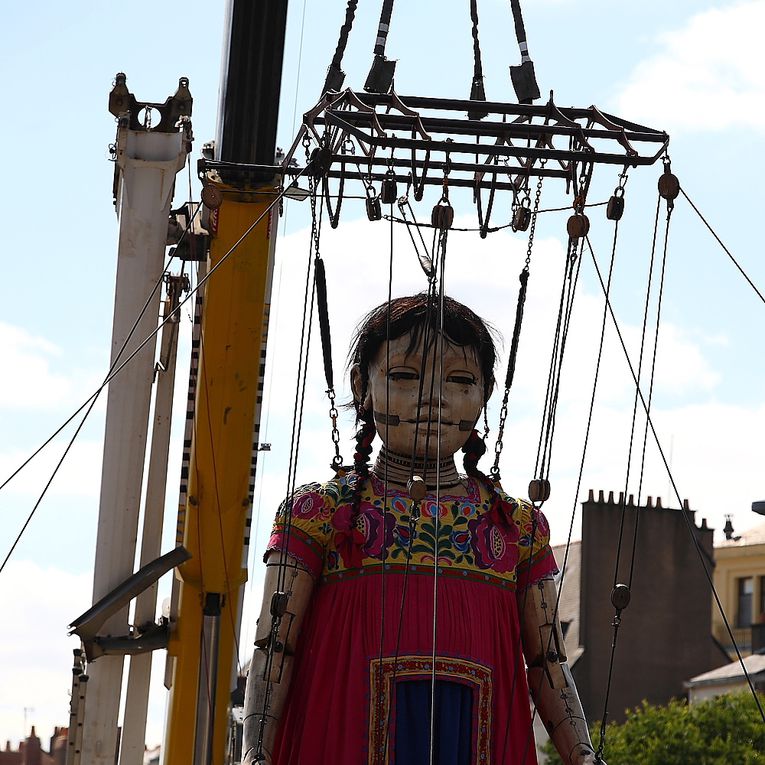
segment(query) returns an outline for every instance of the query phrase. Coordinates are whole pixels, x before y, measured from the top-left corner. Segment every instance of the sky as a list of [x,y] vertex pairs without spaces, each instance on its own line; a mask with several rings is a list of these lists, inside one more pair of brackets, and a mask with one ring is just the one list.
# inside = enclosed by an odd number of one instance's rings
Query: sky
[[[223,27],[223,5],[190,0],[180,5],[136,0],[128,6],[99,1],[46,2],[11,6],[0,29],[0,96],[7,116],[0,123],[5,172],[1,192],[4,273],[0,283],[0,483],[98,387],[108,367],[117,237],[108,147],[116,132],[106,101],[115,73],[124,71],[138,100],[163,101],[187,75],[193,97],[194,163],[203,142],[214,137]],[[605,0],[541,0],[524,6],[529,45],[541,90],[562,105],[591,105],[671,134],[671,163],[684,188],[761,291],[765,281],[761,239],[761,180],[765,142],[765,58],[759,32],[765,23],[765,1],[711,2],[700,0],[614,4]],[[687,204],[679,199],[672,220],[656,370],[653,419],[681,495],[718,531],[730,512],[737,532],[763,520],[750,511],[751,501],[765,498],[761,467],[765,460],[765,358],[761,342],[765,308]],[[100,400],[0,577],[0,745],[23,737],[25,720],[45,736],[67,721],[72,648],[66,625],[90,605],[105,401]],[[552,470],[553,495],[546,507],[556,543],[578,535],[577,505],[588,489],[624,490],[633,396],[631,380],[614,332],[608,329],[581,492],[575,493],[603,310],[602,294],[590,261],[583,262],[564,370]],[[279,225],[262,440],[273,443],[260,462],[255,511],[257,526],[241,643],[250,645],[263,572],[258,565],[273,513],[285,487],[292,391],[279,381],[294,379],[302,271],[308,252],[308,206],[289,201]],[[533,470],[563,253],[566,213],[540,215],[520,352],[502,461],[503,483],[510,493],[524,494]],[[401,94],[467,97],[473,72],[468,3],[425,1],[396,6],[387,51],[398,63],[395,88]],[[321,243],[328,276],[336,380],[343,377],[345,349],[357,319],[387,296],[388,226],[367,221],[362,206],[347,202],[337,231],[325,227]],[[450,237],[446,290],[493,323],[509,347],[518,275],[527,241],[504,230],[481,240],[473,232]],[[321,0],[291,0],[277,144],[290,145],[301,115],[317,101],[346,4]],[[659,165],[630,173],[613,284],[614,307],[633,358],[639,345]],[[503,0],[478,2],[488,98],[513,101],[507,66],[519,62],[508,3]],[[0,559],[5,557],[66,445],[60,437],[0,492]],[[323,480],[332,453],[321,363],[316,343],[312,353],[298,481]],[[346,85],[360,89],[368,71],[379,3],[362,3],[345,58]],[[176,416],[168,480],[166,530],[174,527],[190,327],[186,314],[179,355]],[[425,287],[404,231],[394,231],[394,294],[405,294]],[[648,443],[643,493],[676,505],[655,447]],[[611,229],[601,212],[591,212],[593,246],[602,268],[610,255]],[[147,738],[151,745],[161,739],[164,697],[154,689]],[[607,200],[616,184],[618,169],[598,170],[590,199]],[[175,202],[199,195],[198,184],[185,169],[178,175]],[[561,186],[545,184],[542,207],[570,205]],[[456,198],[457,224],[475,226],[475,212],[469,198]],[[341,449],[350,460],[352,424],[344,414]],[[488,411],[494,441],[498,406],[496,393]],[[426,197],[417,213],[426,218],[434,200]],[[349,388],[343,379],[337,397],[348,400]],[[628,491],[637,492],[637,471],[633,468]],[[155,676],[165,663],[156,656]]]

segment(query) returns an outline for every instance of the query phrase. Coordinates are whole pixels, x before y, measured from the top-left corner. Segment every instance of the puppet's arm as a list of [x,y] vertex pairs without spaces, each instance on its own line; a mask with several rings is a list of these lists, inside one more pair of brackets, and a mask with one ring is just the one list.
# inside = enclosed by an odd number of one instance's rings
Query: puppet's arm
[[528,669],[529,690],[541,719],[563,763],[567,765],[590,765],[603,760],[597,760],[591,741],[585,716],[567,660],[561,627],[555,611],[557,599],[556,587],[552,578],[544,578],[517,595],[521,624],[522,643]]
[[[311,575],[293,558],[288,556],[282,570],[284,574],[282,587],[279,591],[279,553],[272,552],[267,561],[263,603],[256,630],[255,649],[249,670],[246,687],[243,730],[243,763],[262,763],[270,765],[275,737],[283,711],[291,679],[293,657],[303,618],[311,598],[314,584]],[[262,734],[260,758],[258,760],[259,741]]]

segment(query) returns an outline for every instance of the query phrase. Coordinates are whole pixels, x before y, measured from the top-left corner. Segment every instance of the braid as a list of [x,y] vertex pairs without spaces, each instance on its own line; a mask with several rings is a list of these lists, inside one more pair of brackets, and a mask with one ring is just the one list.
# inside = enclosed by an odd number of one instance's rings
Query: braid
[[356,434],[356,449],[354,455],[354,468],[357,478],[354,488],[352,508],[354,517],[359,513],[362,487],[365,479],[369,477],[369,457],[372,451],[372,443],[376,434],[376,429],[372,417],[368,414],[362,414],[360,418],[363,424]]
[[462,449],[464,455],[463,462],[463,466],[466,474],[471,477],[480,479],[484,484],[487,480],[485,474],[478,469],[477,464],[480,458],[486,451],[486,445],[483,439],[479,435],[477,430],[473,429]]

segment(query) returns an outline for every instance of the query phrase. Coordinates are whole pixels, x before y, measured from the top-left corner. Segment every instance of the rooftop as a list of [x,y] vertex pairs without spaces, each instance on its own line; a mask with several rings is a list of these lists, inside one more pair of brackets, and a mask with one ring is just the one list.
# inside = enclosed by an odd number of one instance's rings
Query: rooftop
[[[744,673],[740,664],[737,660],[730,663],[693,677],[686,683],[687,687],[697,687],[703,685],[727,684],[738,679],[744,679]],[[751,677],[765,672],[765,654],[757,653],[744,658],[743,662],[747,672]]]
[[737,547],[765,544],[765,521],[735,535],[738,539],[726,540],[724,539],[714,547],[718,548]]

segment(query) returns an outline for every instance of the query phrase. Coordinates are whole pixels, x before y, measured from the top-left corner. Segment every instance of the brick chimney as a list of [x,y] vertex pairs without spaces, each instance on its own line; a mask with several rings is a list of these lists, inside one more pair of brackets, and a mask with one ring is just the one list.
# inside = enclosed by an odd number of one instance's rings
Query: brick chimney
[[42,752],[40,738],[36,735],[35,726],[32,726],[30,734],[24,743],[22,759],[22,765],[42,765]]
[[625,584],[629,583],[633,541],[637,530],[634,573],[629,606],[622,611],[609,702],[609,719],[622,720],[624,710],[638,705],[644,698],[653,703],[666,703],[670,698],[683,694],[683,681],[720,664],[712,639],[710,589],[691,535],[695,537],[708,571],[713,572],[713,531],[706,524],[696,525],[693,511],[686,500],[681,509],[667,508],[659,497],[647,497],[644,505],[635,505],[635,497],[591,492],[582,506],[581,578],[580,583],[580,643],[585,651],[574,667],[574,675],[589,719],[601,719],[606,688],[615,610],[611,600],[620,534],[622,540],[616,581]]

